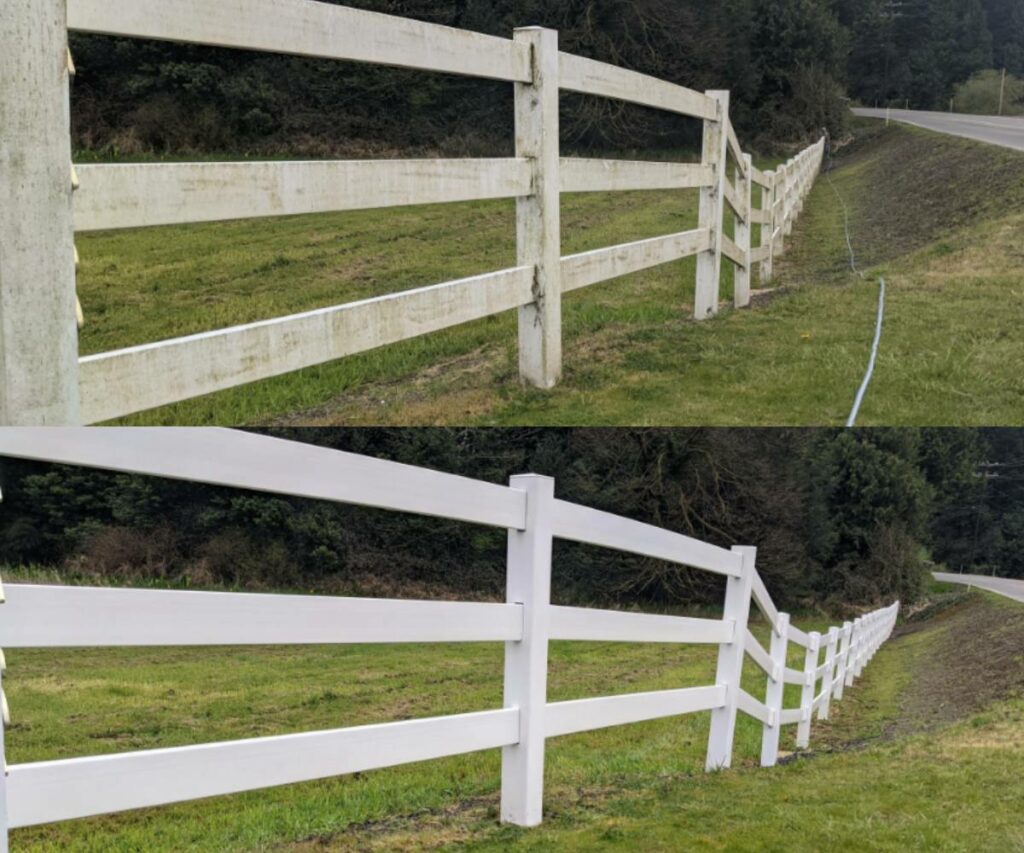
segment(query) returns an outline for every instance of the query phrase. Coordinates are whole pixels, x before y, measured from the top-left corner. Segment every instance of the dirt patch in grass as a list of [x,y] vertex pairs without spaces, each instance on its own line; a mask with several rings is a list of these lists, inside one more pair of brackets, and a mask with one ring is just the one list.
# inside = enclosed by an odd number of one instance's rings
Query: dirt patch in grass
[[851,202],[851,223],[863,265],[882,264],[905,256],[958,230],[1024,207],[1024,158],[1017,152],[904,126],[889,127],[877,123],[860,127],[857,140],[835,160],[835,168],[863,170],[861,190]]
[[[446,359],[413,374],[365,385],[339,395],[317,407],[298,411],[275,419],[271,426],[398,425],[438,425],[478,421],[503,404],[503,395],[494,393],[495,387],[519,390],[516,375],[516,352],[508,342],[497,343]],[[599,365],[601,370],[623,365],[638,348],[637,329],[627,323],[612,323],[592,333],[566,339],[564,346],[564,378],[585,388],[587,373]],[[679,318],[640,330],[640,338],[653,334],[680,335],[697,323],[689,315],[693,307],[686,303],[679,305]],[[787,286],[752,289],[748,310],[766,308],[788,292]],[[732,301],[722,301],[719,311],[723,314],[733,310]],[[621,381],[628,386],[629,376],[627,370]],[[544,395],[527,389],[527,394]]]
[[502,370],[507,359],[500,344],[478,348],[470,352],[445,359],[412,375],[389,381],[372,383],[337,397],[320,406],[276,418],[271,426],[384,425],[414,423],[423,425],[444,424],[460,417],[471,418],[482,414],[489,409],[489,396],[484,390]]
[[[412,849],[437,849],[472,839],[477,827],[485,821],[493,822],[497,815],[497,795],[465,798],[444,808],[432,810],[426,809],[409,814],[351,825],[341,832],[313,837],[275,848],[293,853],[312,853],[325,850],[339,851],[346,850],[370,851]],[[424,837],[429,835],[431,841],[428,846],[423,844]]]
[[932,729],[966,718],[998,701],[1024,693],[1024,607],[1003,604],[986,596],[967,605],[945,610],[928,622],[910,625],[903,629],[904,634],[927,629],[937,624],[945,625],[931,652],[920,657],[918,667],[903,696],[901,714],[887,729],[887,734],[894,737]]
[[1024,607],[989,595],[960,589],[933,595],[925,603],[903,613],[904,621],[851,688],[847,688],[842,701],[833,704],[831,718],[812,728],[812,751],[796,753],[794,759],[828,753],[853,751],[947,728],[1003,701],[1024,697]]

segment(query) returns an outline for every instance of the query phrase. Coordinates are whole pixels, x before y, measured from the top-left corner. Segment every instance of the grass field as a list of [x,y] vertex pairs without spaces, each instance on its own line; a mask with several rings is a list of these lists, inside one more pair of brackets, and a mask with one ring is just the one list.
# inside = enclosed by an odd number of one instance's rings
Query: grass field
[[[958,594],[930,618],[920,618],[882,649],[827,723],[814,726],[811,755],[770,770],[756,768],[760,727],[740,715],[734,770],[710,775],[702,773],[708,714],[699,714],[565,737],[549,742],[545,825],[529,832],[496,824],[499,756],[492,752],[194,803],[18,831],[12,836],[17,849],[119,850],[351,850],[456,847],[460,849],[750,849],[891,849],[920,848],[1012,850],[1024,843],[1018,812],[1024,784],[1018,770],[1024,757],[1024,609],[997,597]],[[6,685],[14,720],[6,738],[10,763],[358,724],[500,706],[501,649],[497,644],[454,647],[372,647],[109,651],[9,651]],[[556,643],[551,651],[551,700],[703,684],[713,680],[715,648]],[[765,684],[748,661],[744,686],[759,695]],[[948,684],[963,680],[965,690],[950,690]],[[824,627],[801,618],[803,628]]]
[[[80,339],[84,355],[351,301],[515,266],[515,214],[513,201],[497,201],[98,233],[80,237],[79,293],[88,320]],[[508,313],[317,367],[150,412],[127,422],[193,424],[263,422],[331,401],[338,395],[404,376],[417,384],[422,373],[446,375],[454,358],[463,372],[490,371],[497,363],[506,383],[515,385],[516,319]],[[697,227],[696,191],[670,191],[566,196],[563,203],[563,251],[567,254]],[[632,278],[630,289],[590,289],[566,301],[565,329],[570,340],[581,340],[624,322],[644,329],[679,318],[692,300],[695,261],[691,258]],[[732,269],[725,270],[723,292],[731,295]]]
[[[514,315],[494,317],[318,367],[131,417],[129,423],[668,425],[838,424],[844,421],[867,362],[878,292],[848,271],[842,205],[827,182],[819,179],[797,226],[776,283],[785,288],[757,298],[753,308],[700,324],[692,323],[693,258],[578,291],[565,298],[565,381],[550,394],[522,389],[517,380]],[[965,140],[861,123],[857,141],[838,159],[834,185],[849,203],[854,247],[872,278],[883,272],[890,282],[887,317],[878,371],[861,415],[862,424],[1016,424],[1024,400],[1023,345],[1017,331],[1024,320],[1018,234],[1024,222],[1024,156]],[[512,202],[488,202],[82,235],[80,291],[88,322],[81,339],[83,352],[91,353],[363,298],[509,266],[515,257]],[[563,241],[566,254],[696,226],[695,191],[566,196],[563,205]],[[722,298],[731,297],[731,265],[726,262]]]

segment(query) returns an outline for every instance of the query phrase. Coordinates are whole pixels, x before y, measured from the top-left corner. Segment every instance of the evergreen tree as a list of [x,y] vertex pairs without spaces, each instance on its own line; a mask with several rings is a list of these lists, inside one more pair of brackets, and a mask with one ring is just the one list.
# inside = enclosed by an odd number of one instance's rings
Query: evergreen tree
[[910,429],[892,430],[861,430],[819,433],[810,457],[811,471],[808,529],[810,552],[822,567],[819,596],[861,601],[872,595],[912,600],[921,591],[920,555],[914,552],[926,534],[933,493],[920,464],[920,433]]
[[1024,77],[1024,0],[983,0],[988,24],[993,40],[993,60],[995,69],[1006,69],[1011,73],[1019,77]]

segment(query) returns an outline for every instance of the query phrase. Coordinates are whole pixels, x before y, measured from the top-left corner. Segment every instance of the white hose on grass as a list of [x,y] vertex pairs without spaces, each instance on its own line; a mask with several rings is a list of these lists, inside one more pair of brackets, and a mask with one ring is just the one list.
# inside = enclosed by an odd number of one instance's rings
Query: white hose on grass
[[[879,278],[879,295],[875,333],[867,370],[856,395],[854,403],[846,423],[847,428],[854,427],[875,368],[881,339],[884,317],[886,283],[884,278]],[[826,179],[843,209],[845,235],[851,270],[866,282],[867,278],[856,264],[856,256],[853,248],[849,224],[849,215],[847,205],[829,175],[832,167],[831,140],[829,140],[829,167],[825,172]]]

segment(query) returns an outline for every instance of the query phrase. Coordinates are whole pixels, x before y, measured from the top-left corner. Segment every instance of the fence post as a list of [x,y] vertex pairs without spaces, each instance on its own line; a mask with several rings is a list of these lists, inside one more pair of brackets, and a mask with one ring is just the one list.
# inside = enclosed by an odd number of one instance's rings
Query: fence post
[[864,667],[871,653],[871,646],[873,638],[873,614],[869,614],[863,618],[862,625],[862,630],[863,636],[857,659],[855,670],[855,676],[860,679]]
[[856,664],[860,649],[862,629],[862,617],[856,617],[853,623],[849,653],[847,663],[845,682],[846,687],[852,686],[856,673]]
[[554,479],[535,475],[519,475],[511,478],[510,487],[526,492],[527,509],[525,530],[509,530],[507,554],[507,602],[523,606],[523,639],[505,643],[504,707],[519,709],[519,743],[502,748],[501,821],[524,826],[538,825],[542,818],[547,664],[552,538],[551,510],[554,498]]
[[825,697],[818,716],[819,720],[828,720],[836,670],[836,656],[839,633],[838,627],[830,627],[827,635],[826,656],[825,654],[826,674],[822,687]]
[[741,556],[741,574],[737,577],[730,576],[727,580],[723,619],[734,621],[734,633],[731,643],[720,644],[718,657],[715,683],[725,687],[725,702],[723,706],[712,710],[706,765],[707,771],[728,768],[731,763],[739,691],[745,652],[745,642],[749,615],[753,575],[756,570],[756,547],[734,546],[731,550]]
[[530,27],[515,29],[514,41],[530,46],[532,54],[533,82],[515,84],[516,156],[531,160],[533,167],[533,195],[517,198],[517,264],[535,266],[533,302],[518,309],[519,372],[522,382],[541,388],[551,388],[560,380],[562,367],[559,136],[559,79],[558,32],[549,29]]
[[75,290],[67,37],[65,0],[4,0],[0,24],[0,111],[2,126],[0,133],[0,425],[77,425],[79,421],[78,354]]
[[808,646],[805,654],[804,683],[801,694],[801,719],[798,725],[796,740],[796,747],[805,749],[809,744],[811,728],[811,722],[816,681],[814,673],[818,665],[821,636],[819,632],[809,632]]
[[738,308],[746,307],[750,302],[751,266],[752,171],[753,166],[751,154],[743,154],[743,167],[737,167],[736,173],[737,193],[744,211],[742,216],[735,215],[735,241],[744,258],[744,265],[736,268],[734,282],[734,306]]
[[697,260],[694,305],[695,320],[702,320],[715,315],[718,310],[720,277],[722,260],[722,241],[724,214],[724,191],[728,138],[726,124],[729,120],[730,92],[721,90],[710,90],[705,94],[719,103],[719,110],[717,119],[705,119],[704,126],[702,164],[711,166],[713,171],[712,186],[701,188],[699,210],[699,227],[710,231],[712,248],[699,254]]
[[883,624],[882,619],[883,615],[882,611],[877,611],[873,616],[872,639],[870,650],[864,665],[871,661],[882,643],[882,634]]
[[833,698],[838,701],[842,699],[845,680],[846,676],[852,630],[852,623],[848,621],[844,621],[843,626],[840,632],[840,645],[838,655],[838,669],[833,690]]
[[761,767],[772,767],[777,763],[781,724],[781,715],[785,685],[784,674],[786,663],[790,617],[789,613],[780,613],[777,622],[773,627],[770,644],[770,653],[773,671],[768,677],[765,703],[769,712],[769,722],[763,727],[762,740]]
[[774,191],[776,176],[776,172],[772,171],[764,173],[769,187],[762,187],[761,196],[761,207],[764,221],[761,226],[761,237],[760,241],[763,257],[760,267],[760,280],[762,285],[769,283],[773,276],[773,261],[774,241],[772,237],[774,230]]
[[807,158],[805,154],[801,154],[797,166],[799,178],[797,185],[797,198],[793,218],[794,223],[800,218],[800,214],[804,212],[804,197],[807,193]]
[[785,249],[785,241],[786,202],[788,189],[789,169],[788,164],[781,164],[776,172],[776,180],[775,195],[773,205],[773,257],[780,257],[784,255]]
[[799,171],[797,158],[793,158],[787,164],[786,192],[783,207],[784,214],[783,233],[787,237],[791,234],[795,207],[795,200],[799,184]]

